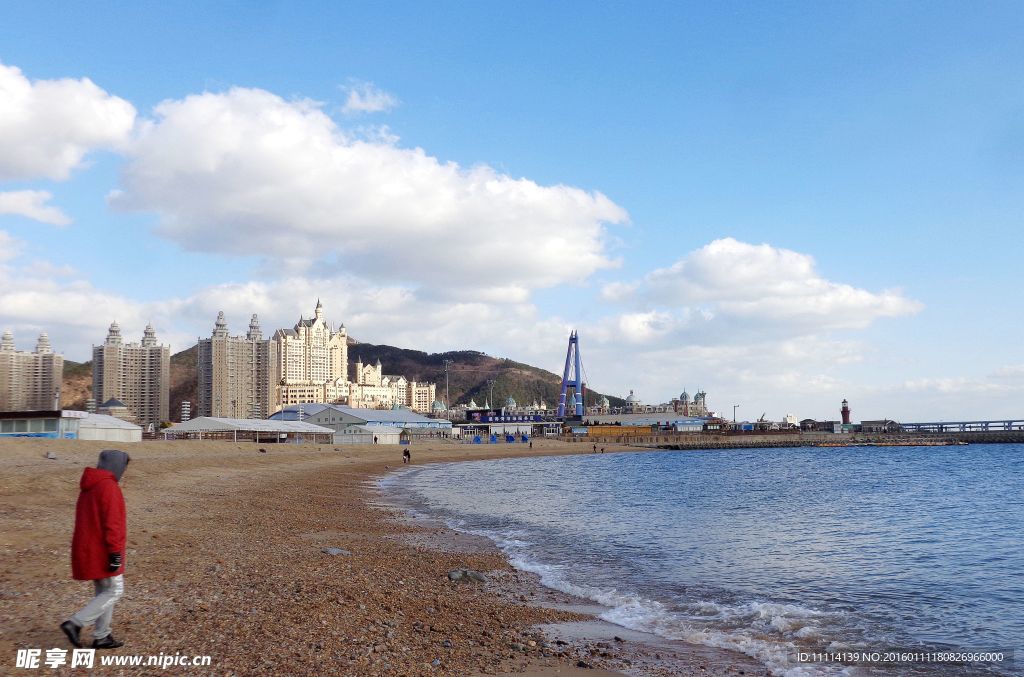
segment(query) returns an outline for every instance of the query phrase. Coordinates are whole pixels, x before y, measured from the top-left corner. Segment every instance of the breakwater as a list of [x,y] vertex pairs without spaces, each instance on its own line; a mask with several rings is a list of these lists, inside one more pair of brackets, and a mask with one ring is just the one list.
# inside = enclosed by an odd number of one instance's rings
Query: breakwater
[[935,446],[962,444],[1024,443],[1024,431],[988,431],[945,433],[845,433],[787,432],[701,433],[669,433],[628,435],[611,437],[570,436],[563,438],[567,441],[596,445],[600,447],[607,445],[624,445],[675,450],[696,449],[763,448],[819,446]]

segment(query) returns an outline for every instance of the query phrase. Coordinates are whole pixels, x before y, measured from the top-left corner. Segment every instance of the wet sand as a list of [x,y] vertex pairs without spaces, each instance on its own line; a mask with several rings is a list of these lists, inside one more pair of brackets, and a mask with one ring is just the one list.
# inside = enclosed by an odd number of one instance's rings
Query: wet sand
[[[673,642],[670,647],[619,631],[621,642],[605,637],[617,627],[594,621],[591,608],[541,588],[533,577],[513,569],[496,549],[480,542],[459,545],[459,536],[435,523],[416,524],[399,509],[383,505],[372,479],[401,465],[401,446],[257,445],[250,443],[177,441],[119,445],[133,456],[121,485],[128,505],[129,535],[125,594],[114,614],[114,635],[127,642],[119,654],[210,655],[214,674],[266,674],[453,675],[518,673],[535,675],[664,674],[763,674],[764,669],[738,654]],[[0,440],[0,599],[0,672],[13,672],[16,648],[69,648],[57,625],[90,599],[89,583],[70,581],[69,546],[80,474],[109,443],[48,440]],[[412,445],[414,463],[589,452],[583,445],[537,440],[532,451],[521,445],[466,445],[440,442]],[[446,574],[457,567],[486,572],[488,583],[451,583]],[[326,555],[325,547],[343,548],[352,554]]]

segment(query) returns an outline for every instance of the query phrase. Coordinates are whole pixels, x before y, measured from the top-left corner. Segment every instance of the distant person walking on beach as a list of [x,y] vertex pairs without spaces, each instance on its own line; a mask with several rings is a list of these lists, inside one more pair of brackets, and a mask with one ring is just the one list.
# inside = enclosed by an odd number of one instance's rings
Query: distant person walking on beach
[[407,448],[403,450],[403,464],[411,464],[411,455],[410,450]]
[[105,450],[100,453],[96,468],[86,468],[81,476],[72,543],[72,573],[75,580],[92,580],[95,596],[88,604],[60,626],[75,647],[82,647],[80,633],[85,624],[94,623],[92,649],[112,649],[122,646],[123,642],[116,640],[111,633],[111,624],[114,607],[123,594],[124,559],[127,533],[125,503],[119,483],[130,459],[127,453],[117,450]]

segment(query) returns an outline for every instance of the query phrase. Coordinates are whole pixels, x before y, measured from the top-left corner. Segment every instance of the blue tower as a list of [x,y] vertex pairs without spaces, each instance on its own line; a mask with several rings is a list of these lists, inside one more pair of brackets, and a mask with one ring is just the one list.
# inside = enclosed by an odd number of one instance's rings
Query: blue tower
[[574,390],[574,395],[571,402],[576,417],[582,418],[584,414],[584,385],[582,381],[581,361],[580,357],[578,335],[574,329],[570,334],[557,413],[557,418],[564,418],[566,414],[567,392],[571,386]]

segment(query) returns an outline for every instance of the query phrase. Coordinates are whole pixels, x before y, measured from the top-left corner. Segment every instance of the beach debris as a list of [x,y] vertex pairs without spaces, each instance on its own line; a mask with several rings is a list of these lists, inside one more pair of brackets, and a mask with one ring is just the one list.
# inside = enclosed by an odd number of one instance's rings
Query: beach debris
[[53,451],[49,451],[46,455],[46,458],[50,460],[56,460],[57,456]]
[[436,658],[430,664],[434,667],[438,667],[442,664],[441,663],[440,659]]
[[259,448],[259,453],[267,453],[265,448]]
[[321,548],[321,552],[330,555],[335,556],[337,555],[350,556],[353,554],[350,551],[342,548],[334,547],[325,547]]
[[583,660],[579,660],[576,665],[576,667],[586,669],[592,669],[593,665],[592,667],[590,664]]
[[478,571],[467,569],[455,569],[448,572],[448,577],[451,582],[470,582],[487,583],[487,579],[485,575]]

